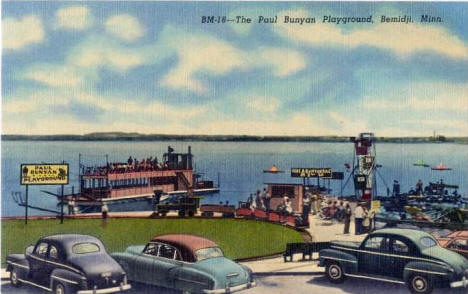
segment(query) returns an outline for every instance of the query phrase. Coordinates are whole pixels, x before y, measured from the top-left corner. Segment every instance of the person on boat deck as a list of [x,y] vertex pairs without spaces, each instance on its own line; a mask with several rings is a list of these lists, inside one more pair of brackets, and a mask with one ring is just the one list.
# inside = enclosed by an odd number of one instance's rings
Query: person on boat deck
[[393,187],[393,196],[398,196],[400,193],[400,185],[398,181],[396,180],[394,180]]
[[420,178],[416,184],[416,194],[422,194],[423,192],[423,183],[421,179]]
[[153,160],[153,167],[154,169],[158,168],[158,160],[156,156],[155,157]]
[[128,165],[133,165],[133,159],[131,155],[127,161]]

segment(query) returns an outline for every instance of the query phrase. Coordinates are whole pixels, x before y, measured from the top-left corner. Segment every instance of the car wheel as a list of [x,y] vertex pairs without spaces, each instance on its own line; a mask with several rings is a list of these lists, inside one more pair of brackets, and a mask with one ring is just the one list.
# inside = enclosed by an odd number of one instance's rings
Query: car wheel
[[179,210],[178,214],[180,217],[184,217],[185,215],[185,210]]
[[188,215],[189,217],[193,217],[194,215],[194,211],[190,210],[189,212],[188,210]]
[[68,294],[69,292],[67,287],[61,283],[57,282],[56,284],[55,282],[54,289],[54,294]]
[[432,282],[427,276],[423,275],[416,274],[411,276],[410,277],[407,282],[407,284],[411,292],[417,294],[427,294],[431,293],[433,289],[433,285]]
[[18,270],[15,268],[13,268],[10,273],[10,281],[11,285],[15,287],[19,287],[21,284],[21,283],[18,278],[19,278]]
[[333,262],[328,262],[326,266],[325,272],[328,279],[330,281],[333,283],[341,283],[343,282],[345,277],[344,275],[344,271],[342,267],[339,263]]

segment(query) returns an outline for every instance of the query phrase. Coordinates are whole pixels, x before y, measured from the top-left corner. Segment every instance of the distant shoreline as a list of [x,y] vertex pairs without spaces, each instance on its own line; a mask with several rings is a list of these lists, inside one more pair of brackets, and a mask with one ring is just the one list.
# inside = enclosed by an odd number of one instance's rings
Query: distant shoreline
[[[350,137],[342,136],[260,136],[238,135],[178,135],[156,134],[122,133],[93,133],[82,135],[2,135],[1,139],[5,141],[196,141],[219,142],[329,142],[333,143],[346,142],[350,142]],[[468,144],[468,137],[450,137],[439,136],[435,137],[375,137],[375,141],[383,143],[449,143]]]

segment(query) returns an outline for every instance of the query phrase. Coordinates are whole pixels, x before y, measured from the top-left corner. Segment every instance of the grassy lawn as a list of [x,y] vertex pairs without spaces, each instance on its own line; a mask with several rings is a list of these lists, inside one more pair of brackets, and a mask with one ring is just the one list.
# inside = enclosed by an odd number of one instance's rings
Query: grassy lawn
[[58,220],[30,220],[26,226],[23,220],[2,220],[1,227],[1,249],[2,267],[5,266],[5,259],[8,254],[15,253],[24,253],[25,248],[31,244],[35,244],[39,237],[59,233],[77,233],[93,235],[101,239],[109,252],[123,251],[128,245],[146,244],[152,236],[168,233],[181,233],[194,234],[214,240],[224,251],[227,257],[235,259],[267,255],[284,251],[286,242],[302,242],[302,235],[293,229],[265,222],[244,220],[224,219],[203,219],[193,218],[191,219],[108,219],[104,226],[101,219],[83,219],[65,220],[64,224],[60,225]]

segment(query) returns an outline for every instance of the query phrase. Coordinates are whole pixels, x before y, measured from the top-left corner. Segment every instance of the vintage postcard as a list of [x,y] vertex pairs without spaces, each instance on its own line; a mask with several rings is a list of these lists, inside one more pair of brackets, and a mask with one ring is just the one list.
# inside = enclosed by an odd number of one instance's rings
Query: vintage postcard
[[289,2],[33,1],[2,1],[1,127],[1,293],[103,294],[108,293],[244,293],[248,294],[373,293],[468,293],[468,2]]

